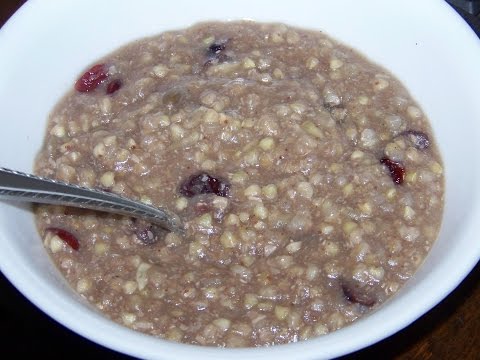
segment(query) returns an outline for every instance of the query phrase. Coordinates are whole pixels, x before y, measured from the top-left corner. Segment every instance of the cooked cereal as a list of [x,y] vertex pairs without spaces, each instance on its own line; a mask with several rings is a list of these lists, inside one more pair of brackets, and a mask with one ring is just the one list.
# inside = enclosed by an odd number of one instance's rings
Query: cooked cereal
[[306,31],[279,24],[232,22],[206,23],[135,42],[102,59],[82,75],[50,116],[46,139],[36,163],[36,173],[89,187],[96,187],[148,203],[165,206],[178,213],[186,222],[186,235],[172,234],[146,222],[118,216],[45,205],[37,208],[38,226],[49,254],[75,290],[112,320],[141,332],[176,341],[196,344],[234,347],[257,346],[292,342],[326,334],[345,326],[383,304],[414,274],[436,239],[442,215],[444,169],[426,116],[398,80],[385,70],[319,32]]

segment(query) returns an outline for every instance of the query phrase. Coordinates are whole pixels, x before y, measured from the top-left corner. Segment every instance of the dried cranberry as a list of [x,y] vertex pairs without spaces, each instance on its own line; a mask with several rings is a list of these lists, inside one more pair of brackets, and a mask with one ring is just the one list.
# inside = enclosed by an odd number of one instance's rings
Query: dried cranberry
[[380,160],[381,163],[387,167],[390,173],[390,175],[395,184],[399,185],[403,183],[405,176],[405,169],[402,164],[401,164],[390,159],[386,157],[385,157]]
[[406,136],[411,141],[415,148],[422,150],[423,150],[429,147],[430,143],[429,138],[427,134],[423,132],[414,130],[406,130],[399,135],[402,136]]
[[108,83],[106,90],[107,95],[108,94],[112,94],[119,90],[120,89],[122,85],[122,81],[119,79],[115,79]]
[[75,85],[75,89],[80,92],[88,92],[96,89],[108,76],[108,70],[105,64],[98,64],[95,65],[87,71],[76,81]]
[[212,176],[207,173],[199,173],[201,174],[194,175],[189,178],[180,185],[179,192],[183,195],[187,197],[192,197],[196,195],[203,194],[207,194],[212,193],[218,196],[227,197],[229,196],[230,187],[229,183],[222,179],[218,178]]
[[56,235],[61,239],[74,250],[79,250],[79,242],[76,236],[75,236],[70,232],[61,228],[53,227],[50,227],[46,228],[46,231],[51,232]]
[[344,295],[347,300],[353,303],[356,303],[364,306],[371,307],[376,304],[376,298],[365,289],[360,288],[359,286],[354,284],[350,282],[342,282],[341,287]]

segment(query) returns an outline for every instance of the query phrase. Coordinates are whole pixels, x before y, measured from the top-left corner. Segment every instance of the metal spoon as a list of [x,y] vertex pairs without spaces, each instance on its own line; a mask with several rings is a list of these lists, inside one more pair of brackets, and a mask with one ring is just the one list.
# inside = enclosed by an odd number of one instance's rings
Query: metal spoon
[[183,232],[184,228],[183,224],[179,216],[163,208],[158,208],[111,193],[69,184],[59,181],[40,177],[0,167],[0,199],[29,202],[69,206],[89,209],[119,214],[144,219],[149,222],[157,224],[168,230],[175,232]]

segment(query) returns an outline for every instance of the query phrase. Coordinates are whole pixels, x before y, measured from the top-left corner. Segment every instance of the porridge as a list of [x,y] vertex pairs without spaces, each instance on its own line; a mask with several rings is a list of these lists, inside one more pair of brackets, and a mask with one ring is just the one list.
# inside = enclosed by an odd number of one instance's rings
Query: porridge
[[36,161],[37,174],[92,188],[98,188],[175,211],[185,220],[185,234],[169,233],[153,225],[130,218],[43,204],[36,209],[38,226],[46,248],[60,271],[80,295],[111,319],[133,329],[170,340],[203,345],[238,347],[270,345],[302,340],[332,332],[373,311],[395,293],[414,274],[434,242],[440,226],[443,204],[443,167],[427,118],[398,80],[351,49],[335,42],[322,33],[301,30],[280,24],[234,23],[202,23],[186,30],[169,32],[130,44],[102,59],[80,76],[50,116],[45,143]]

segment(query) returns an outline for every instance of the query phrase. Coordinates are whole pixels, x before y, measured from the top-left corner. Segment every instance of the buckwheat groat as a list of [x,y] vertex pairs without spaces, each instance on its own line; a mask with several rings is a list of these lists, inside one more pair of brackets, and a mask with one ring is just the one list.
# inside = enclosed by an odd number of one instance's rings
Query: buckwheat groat
[[194,344],[239,347],[286,343],[322,335],[347,325],[386,302],[414,273],[435,241],[440,225],[443,203],[443,167],[427,118],[398,80],[351,49],[335,42],[322,33],[305,31],[279,24],[237,23],[208,23],[134,42],[97,62],[72,84],[72,90],[58,104],[49,118],[46,140],[35,165],[38,174],[89,187],[99,188],[176,211],[186,222],[186,235],[169,233],[150,224],[123,217],[59,207],[38,206],[37,213],[38,226],[48,252],[74,289],[109,318],[133,329],[164,338]]

